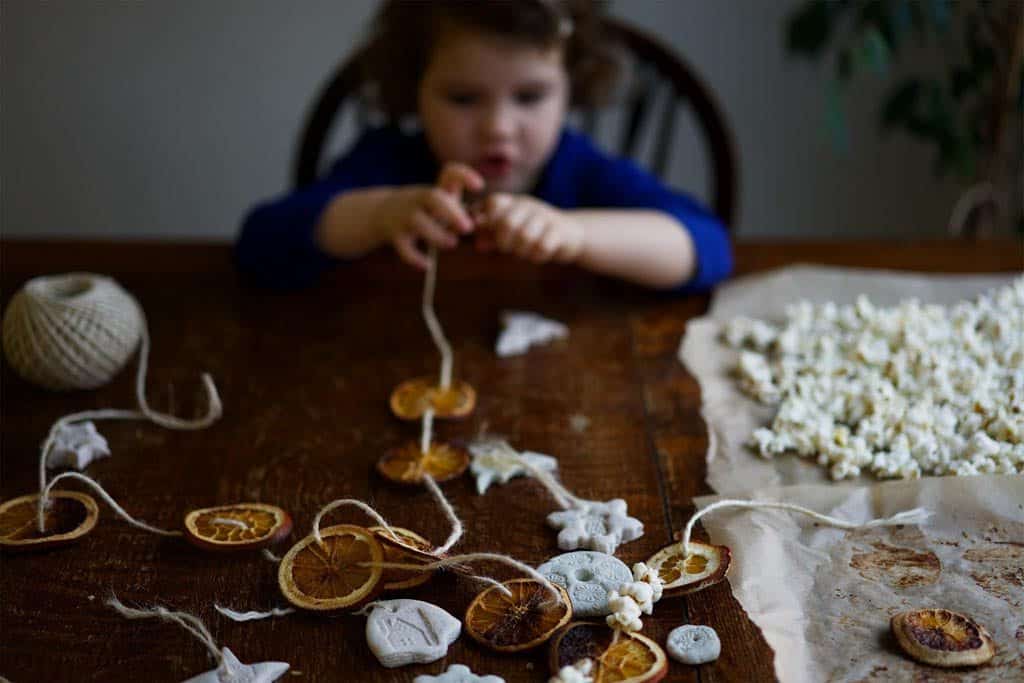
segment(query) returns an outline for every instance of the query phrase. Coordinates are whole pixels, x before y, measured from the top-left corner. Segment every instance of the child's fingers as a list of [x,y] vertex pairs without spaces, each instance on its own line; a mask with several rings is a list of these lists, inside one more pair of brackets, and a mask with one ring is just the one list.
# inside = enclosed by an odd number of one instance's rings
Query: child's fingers
[[429,260],[428,256],[417,248],[414,236],[407,233],[396,237],[393,241],[393,245],[401,260],[412,266],[421,270],[427,270],[429,266]]
[[495,231],[499,249],[505,252],[511,252],[522,238],[522,233],[530,213],[530,207],[524,203],[519,203],[509,208],[498,220]]
[[465,164],[450,162],[444,166],[440,174],[437,184],[442,189],[460,199],[464,190],[468,189],[473,192],[481,192],[485,186],[485,181],[476,170]]
[[532,249],[526,258],[537,264],[550,262],[553,259],[557,251],[560,241],[560,236],[557,230],[551,224],[546,224],[539,238],[535,242]]
[[418,209],[412,216],[410,220],[414,232],[428,242],[440,248],[453,249],[458,243],[457,238],[443,225],[430,214],[422,209]]
[[440,223],[445,224],[462,233],[472,232],[473,227],[473,221],[460,202],[455,199],[452,195],[440,190],[433,190],[424,195],[423,205],[430,214]]
[[495,193],[488,196],[484,202],[481,210],[481,214],[485,222],[495,222],[507,213],[510,208],[516,204],[515,200],[512,195],[501,193]]
[[546,222],[543,216],[536,213],[533,213],[526,216],[521,228],[517,233],[513,240],[511,249],[513,253],[521,258],[527,259],[530,258],[538,243],[543,236]]

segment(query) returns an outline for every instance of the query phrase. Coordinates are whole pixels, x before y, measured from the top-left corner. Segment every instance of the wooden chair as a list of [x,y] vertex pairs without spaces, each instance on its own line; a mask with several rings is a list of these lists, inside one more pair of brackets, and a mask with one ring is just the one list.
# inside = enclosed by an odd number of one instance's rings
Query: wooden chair
[[[668,47],[653,37],[614,18],[606,17],[603,21],[610,36],[620,42],[635,62],[631,86],[621,104],[622,112],[617,139],[605,145],[622,156],[629,157],[663,178],[668,167],[680,108],[686,105],[690,108],[701,131],[711,164],[711,209],[730,227],[735,214],[736,192],[736,164],[733,141],[724,118],[708,88],[686,63]],[[318,179],[329,135],[345,106],[353,104],[357,128],[363,129],[369,122],[369,113],[364,99],[359,96],[363,89],[360,53],[356,52],[343,63],[323,88],[302,132],[293,175],[296,188],[306,185]],[[583,131],[593,135],[605,113],[604,109],[580,112]],[[649,158],[640,158],[639,143],[643,135],[653,135]]]

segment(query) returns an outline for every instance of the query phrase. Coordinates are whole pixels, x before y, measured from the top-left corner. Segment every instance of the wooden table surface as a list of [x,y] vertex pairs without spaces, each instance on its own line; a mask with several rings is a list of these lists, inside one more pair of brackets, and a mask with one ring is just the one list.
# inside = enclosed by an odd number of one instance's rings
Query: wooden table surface
[[[387,398],[403,379],[437,373],[440,361],[420,316],[421,278],[384,253],[333,273],[314,289],[286,294],[254,291],[238,281],[225,245],[6,242],[0,244],[3,304],[29,276],[81,269],[113,275],[141,301],[153,336],[148,388],[152,407],[190,417],[205,410],[198,373],[210,371],[224,400],[224,417],[207,431],[175,432],[144,423],[100,422],[114,454],[87,469],[130,513],[156,527],[175,528],[192,508],[250,500],[279,504],[294,517],[295,529],[278,553],[306,534],[319,507],[336,498],[353,496],[373,504],[390,522],[409,527],[440,544],[449,531],[427,491],[397,488],[374,473],[374,463],[387,449],[419,435],[419,423],[401,423],[389,413]],[[455,374],[476,386],[479,398],[475,413],[464,422],[437,424],[440,438],[470,437],[483,426],[521,448],[558,455],[561,480],[577,495],[590,499],[624,498],[646,527],[644,537],[620,547],[617,555],[629,564],[647,558],[687,522],[693,497],[711,492],[704,482],[706,431],[699,414],[700,389],[675,358],[687,320],[706,311],[708,297],[672,299],[561,268],[539,268],[456,251],[442,258],[435,308],[455,351]],[[241,610],[282,607],[274,564],[255,553],[215,555],[198,551],[180,539],[159,537],[129,527],[102,504],[100,524],[75,546],[37,554],[5,555],[0,562],[0,674],[13,681],[180,681],[214,666],[204,647],[181,628],[153,620],[128,622],[103,604],[112,593],[129,605],[161,604],[202,617],[217,641],[247,661],[284,660],[294,669],[284,680],[339,681],[405,681],[459,663],[515,681],[546,681],[545,649],[509,657],[487,652],[463,635],[441,662],[390,670],[380,667],[366,645],[363,616],[300,616],[236,624],[214,611],[214,603]],[[736,253],[741,274],[799,262],[951,272],[1019,271],[1024,264],[1020,242],[741,244]],[[504,552],[535,565],[560,552],[544,517],[557,506],[536,480],[516,479],[478,496],[469,474],[442,486],[466,525],[458,550]],[[51,393],[26,384],[5,363],[2,372],[2,499],[35,491],[38,446],[54,419],[71,412],[100,407],[133,408],[134,362],[109,385],[91,392]],[[719,661],[696,669],[672,662],[667,681],[773,680],[773,653],[724,583],[692,596],[661,601],[643,631],[662,644],[670,629],[684,623],[708,624],[718,631],[724,647]],[[569,324],[571,338],[504,360],[493,354],[499,311],[510,308],[536,311]],[[446,574],[411,592],[461,617],[478,586]],[[341,510],[327,521],[366,523],[358,511]],[[583,433],[572,429],[569,418],[580,413],[591,421]],[[513,575],[500,567],[480,566],[499,578]]]

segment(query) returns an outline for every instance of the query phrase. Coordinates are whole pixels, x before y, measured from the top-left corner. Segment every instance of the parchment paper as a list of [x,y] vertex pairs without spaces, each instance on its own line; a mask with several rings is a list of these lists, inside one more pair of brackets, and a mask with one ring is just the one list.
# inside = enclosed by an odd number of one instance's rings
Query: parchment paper
[[[753,491],[750,498],[792,502],[845,519],[865,521],[919,506],[935,511],[926,525],[846,531],[816,526],[806,518],[776,511],[716,511],[701,519],[713,542],[728,545],[734,554],[729,576],[733,593],[759,627],[775,653],[774,664],[779,681],[1024,681],[1024,475],[994,475],[969,477],[936,477],[853,488],[812,485]],[[902,653],[889,630],[889,618],[899,611],[934,607],[947,608],[970,616],[990,631],[998,651],[992,662],[976,669],[948,671],[917,664]],[[719,498],[711,497],[697,501],[700,508]]]
[[[722,323],[739,314],[779,321],[786,305],[798,301],[852,303],[862,292],[878,305],[891,305],[910,297],[941,304],[954,303],[1010,281],[1012,276],[941,276],[800,266],[735,281],[718,291],[708,317],[689,322],[679,356],[701,384],[704,417],[709,429],[708,483],[724,497],[788,501],[849,520],[865,521],[920,506],[935,513],[926,525],[850,532],[815,526],[806,518],[776,511],[718,511],[701,519],[713,542],[729,545],[734,555],[730,578],[733,592],[775,651],[775,672],[781,681],[913,680],[923,674],[930,680],[1024,680],[1024,475],[951,477],[880,483],[872,478],[830,483],[824,470],[793,455],[765,461],[743,445],[753,430],[769,422],[773,410],[744,397],[728,374],[738,354],[717,340]],[[940,606],[970,615],[989,630],[997,644],[997,658],[982,668],[949,672],[917,664],[902,654],[889,632],[889,617],[898,611]],[[720,498],[711,497],[696,501],[700,508]]]
[[[876,306],[891,306],[913,296],[924,302],[950,305],[1012,282],[1013,275],[957,276],[907,274],[892,271],[795,266],[733,281],[717,290],[708,315],[688,322],[679,357],[701,385],[703,416],[708,427],[710,442],[707,458],[707,482],[719,494],[740,495],[749,489],[800,484],[829,482],[826,470],[793,455],[766,461],[744,446],[753,430],[769,423],[776,408],[762,405],[744,395],[729,374],[736,364],[739,352],[724,345],[718,338],[724,322],[741,315],[773,321],[783,321],[785,307],[802,299],[818,304],[832,301],[841,305],[854,303],[859,294],[866,294]],[[853,483],[867,484],[877,480],[867,475]]]

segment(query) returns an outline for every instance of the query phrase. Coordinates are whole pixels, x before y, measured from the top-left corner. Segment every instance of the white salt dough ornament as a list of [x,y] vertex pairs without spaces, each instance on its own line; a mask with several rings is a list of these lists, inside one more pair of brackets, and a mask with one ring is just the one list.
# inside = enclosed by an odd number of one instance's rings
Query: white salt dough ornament
[[560,530],[558,537],[558,547],[564,550],[574,550],[580,548],[585,548],[609,554],[613,554],[619,545],[637,539],[643,535],[643,525],[640,520],[628,516],[627,503],[622,499],[614,499],[606,502],[588,501],[578,501],[574,503],[575,507],[549,514],[547,520],[550,526]]
[[531,474],[528,465],[548,472],[557,471],[558,460],[548,455],[527,451],[520,453],[514,450],[507,442],[500,440],[484,440],[470,444],[469,449],[473,457],[470,467],[471,472],[475,476],[478,494],[483,495],[492,483],[506,484],[512,478]]
[[495,675],[487,675],[481,676],[474,673],[465,665],[457,664],[452,664],[447,671],[436,676],[430,675],[420,675],[413,679],[413,683],[505,683],[504,679]]
[[666,646],[669,655],[675,660],[685,664],[698,665],[714,661],[720,656],[721,648],[720,640],[716,632],[711,627],[700,625],[682,625],[669,633]]
[[383,666],[392,668],[414,663],[429,663],[446,656],[449,646],[460,636],[461,622],[440,607],[423,601],[408,599],[374,602],[366,624],[366,635],[368,646]]
[[501,316],[504,328],[497,341],[495,351],[499,357],[507,357],[525,353],[530,346],[547,343],[553,340],[568,337],[568,327],[562,323],[546,318],[534,313],[518,311],[504,311]]
[[593,669],[593,661],[588,658],[579,661],[572,665],[562,667],[558,674],[550,679],[548,683],[594,683],[594,678],[590,675]]
[[566,589],[572,602],[573,616],[584,617],[604,616],[611,612],[608,602],[609,593],[632,579],[632,574],[625,563],[611,555],[593,551],[577,551],[556,556],[538,567],[538,572],[550,581]]
[[248,665],[239,661],[229,648],[225,647],[221,650],[222,654],[221,663],[217,668],[186,680],[182,683],[271,683],[285,674],[290,669],[289,664],[282,662],[264,662]]
[[83,470],[95,459],[110,456],[108,442],[97,430],[92,420],[78,423],[62,424],[55,434],[53,444],[46,460],[47,467],[52,469],[67,467]]

